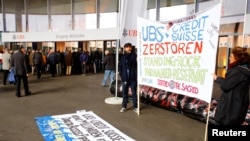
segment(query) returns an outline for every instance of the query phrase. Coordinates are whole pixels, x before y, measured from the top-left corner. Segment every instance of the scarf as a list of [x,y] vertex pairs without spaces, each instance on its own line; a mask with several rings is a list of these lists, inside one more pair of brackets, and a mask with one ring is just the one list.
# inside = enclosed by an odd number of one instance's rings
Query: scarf
[[240,66],[238,65],[243,66],[244,66],[248,68],[249,68],[249,67],[248,63],[244,63],[237,61],[230,63],[228,67],[228,69],[230,69],[236,66]]
[[231,63],[230,63],[228,67],[228,69],[230,69],[240,64],[238,63],[240,62],[236,61]]

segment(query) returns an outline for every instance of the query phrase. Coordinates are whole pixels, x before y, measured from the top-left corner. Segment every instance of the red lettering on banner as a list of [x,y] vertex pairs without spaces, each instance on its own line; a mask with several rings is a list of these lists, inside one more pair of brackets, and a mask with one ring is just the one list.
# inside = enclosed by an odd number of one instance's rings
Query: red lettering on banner
[[200,54],[202,53],[203,45],[203,41],[196,41],[194,42],[188,42],[174,43],[168,42],[149,44],[143,44],[143,55],[158,55],[175,54]]
[[174,89],[178,90],[183,91],[194,94],[198,94],[199,92],[199,88],[191,85],[188,85],[184,83],[182,83],[171,81],[162,80],[158,79],[157,82],[158,85],[161,86],[168,88],[169,87],[170,89]]

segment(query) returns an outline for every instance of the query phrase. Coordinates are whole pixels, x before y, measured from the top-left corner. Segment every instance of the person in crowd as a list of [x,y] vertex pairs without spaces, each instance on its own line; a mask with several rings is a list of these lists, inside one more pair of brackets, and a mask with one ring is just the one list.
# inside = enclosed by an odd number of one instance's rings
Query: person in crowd
[[120,111],[120,112],[124,112],[127,110],[128,94],[129,87],[131,88],[133,104],[133,111],[138,114],[138,110],[137,105],[138,107],[137,98],[137,55],[133,49],[132,44],[130,43],[126,43],[124,46],[125,52],[123,56],[122,54],[119,64],[119,74],[121,78],[122,84],[122,94],[123,98],[122,103],[122,108]]
[[25,48],[21,46],[18,52],[14,53],[11,59],[11,66],[14,67],[14,70],[16,82],[16,95],[17,97],[21,97],[21,90],[20,85],[21,87],[21,82],[23,79],[23,84],[26,96],[30,95],[32,93],[29,91],[28,78],[28,66],[27,62],[28,58],[26,56],[26,52]]
[[109,76],[110,78],[110,85],[108,86],[111,86],[111,84],[114,80],[115,72],[115,57],[108,49],[106,50],[105,51],[105,56],[102,62],[104,66],[105,70],[104,75],[104,77],[102,81],[101,85],[105,87],[107,86],[106,84]]
[[60,52],[61,58],[61,74],[65,75],[66,74],[66,70],[65,57],[65,52],[63,51]]
[[85,76],[86,75],[87,63],[89,58],[87,53],[86,50],[83,50],[80,56],[81,68],[82,72],[82,76]]
[[11,56],[11,59],[12,57],[14,53],[15,52],[11,49],[10,48],[9,52]]
[[214,119],[216,122],[216,124],[229,125],[241,125],[245,120],[249,104],[249,96],[250,74],[250,56],[246,48],[238,47],[234,47],[231,52],[229,60],[230,64],[229,65],[226,73],[225,78],[221,77],[217,77],[217,75],[213,75],[215,82],[220,84],[220,87],[222,91],[216,110],[215,114]]
[[57,76],[61,75],[62,71],[62,67],[61,62],[62,58],[61,60],[61,54],[59,49],[56,53],[55,51],[56,57],[56,72]]
[[98,48],[97,47],[93,54],[93,59],[95,68],[94,66],[94,73],[100,73],[101,72],[100,65],[101,59],[102,57],[100,52]]
[[42,56],[42,61],[43,59],[42,63],[43,61],[42,65],[42,69],[41,70],[42,74],[45,74],[46,73],[47,59],[46,54],[43,52],[41,52]]
[[93,72],[94,74],[94,68],[92,58],[90,57],[91,55],[89,51],[87,49],[85,52],[87,55],[88,59],[85,66],[86,66],[86,73],[88,73]]
[[52,77],[55,77],[56,71],[56,57],[55,53],[53,49],[50,49],[49,53],[47,57],[47,59],[49,66],[49,70],[51,74]]
[[72,74],[81,74],[81,67],[80,56],[82,53],[82,48],[78,48],[78,50],[76,51],[72,51],[74,52],[71,51],[73,58],[73,61],[74,63],[72,67]]
[[4,52],[2,55],[2,63],[3,77],[3,85],[6,85],[7,80],[8,76],[11,66],[11,53],[10,55],[9,50],[10,49],[6,48],[5,47]]
[[71,52],[71,50],[70,50],[66,52],[65,55],[65,59],[66,71],[66,75],[71,75],[72,68],[73,62],[73,56]]
[[35,68],[34,61],[33,57],[34,59],[35,49],[34,51],[33,49],[29,55],[29,65],[31,69],[31,74],[34,75],[35,75]]
[[2,71],[2,58],[3,50],[0,50],[0,71]]
[[[29,58],[30,55],[32,51],[30,47],[29,49],[26,50],[26,54],[28,57]],[[28,58],[28,72],[30,73],[31,71],[31,66],[29,65],[29,61],[30,61]]]
[[38,79],[42,78],[41,77],[42,68],[43,64],[43,59],[42,54],[40,49],[37,49],[33,56],[33,58],[35,66],[37,78]]
[[25,51],[24,55],[25,53],[25,59],[28,70],[28,74],[30,72],[29,69],[29,54],[25,48],[24,53]]

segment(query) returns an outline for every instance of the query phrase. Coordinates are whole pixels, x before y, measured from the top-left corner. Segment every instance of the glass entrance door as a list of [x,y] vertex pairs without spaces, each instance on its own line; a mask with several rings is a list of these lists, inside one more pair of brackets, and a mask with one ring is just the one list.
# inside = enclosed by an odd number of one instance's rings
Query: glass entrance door
[[221,77],[225,76],[226,68],[227,68],[228,52],[228,36],[220,36],[219,38],[219,42],[218,46],[219,45],[217,53],[216,71],[217,76],[223,76]]
[[236,46],[245,47],[244,44],[243,37],[244,36],[235,34],[233,35],[227,35],[219,36],[219,41],[217,54],[216,71],[217,76],[219,76],[224,77],[228,66],[229,64],[229,57],[231,52],[231,48]]

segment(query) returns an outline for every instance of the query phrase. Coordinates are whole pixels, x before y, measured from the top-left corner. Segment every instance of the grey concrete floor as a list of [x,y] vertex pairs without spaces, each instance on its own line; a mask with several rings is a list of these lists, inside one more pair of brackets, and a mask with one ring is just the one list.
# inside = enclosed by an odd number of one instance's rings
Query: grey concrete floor
[[[44,74],[41,79],[37,80],[35,76],[31,75],[29,78],[29,85],[32,95],[18,98],[15,95],[15,85],[4,85],[0,84],[0,141],[43,141],[43,137],[40,133],[35,121],[35,117],[50,115],[57,115],[74,113],[78,110],[83,110],[92,111],[103,119],[128,136],[138,141],[204,141],[206,124],[183,115],[180,113],[170,111],[150,105],[140,103],[141,107],[141,112],[139,116],[130,110],[124,113],[119,112],[121,105],[109,104],[105,103],[105,98],[114,97],[109,91],[108,87],[99,86],[104,74],[89,74],[84,77],[80,75],[62,76],[52,78],[49,74]],[[2,73],[0,73],[0,83],[2,80]],[[132,107],[132,102],[130,102],[128,106]]]

